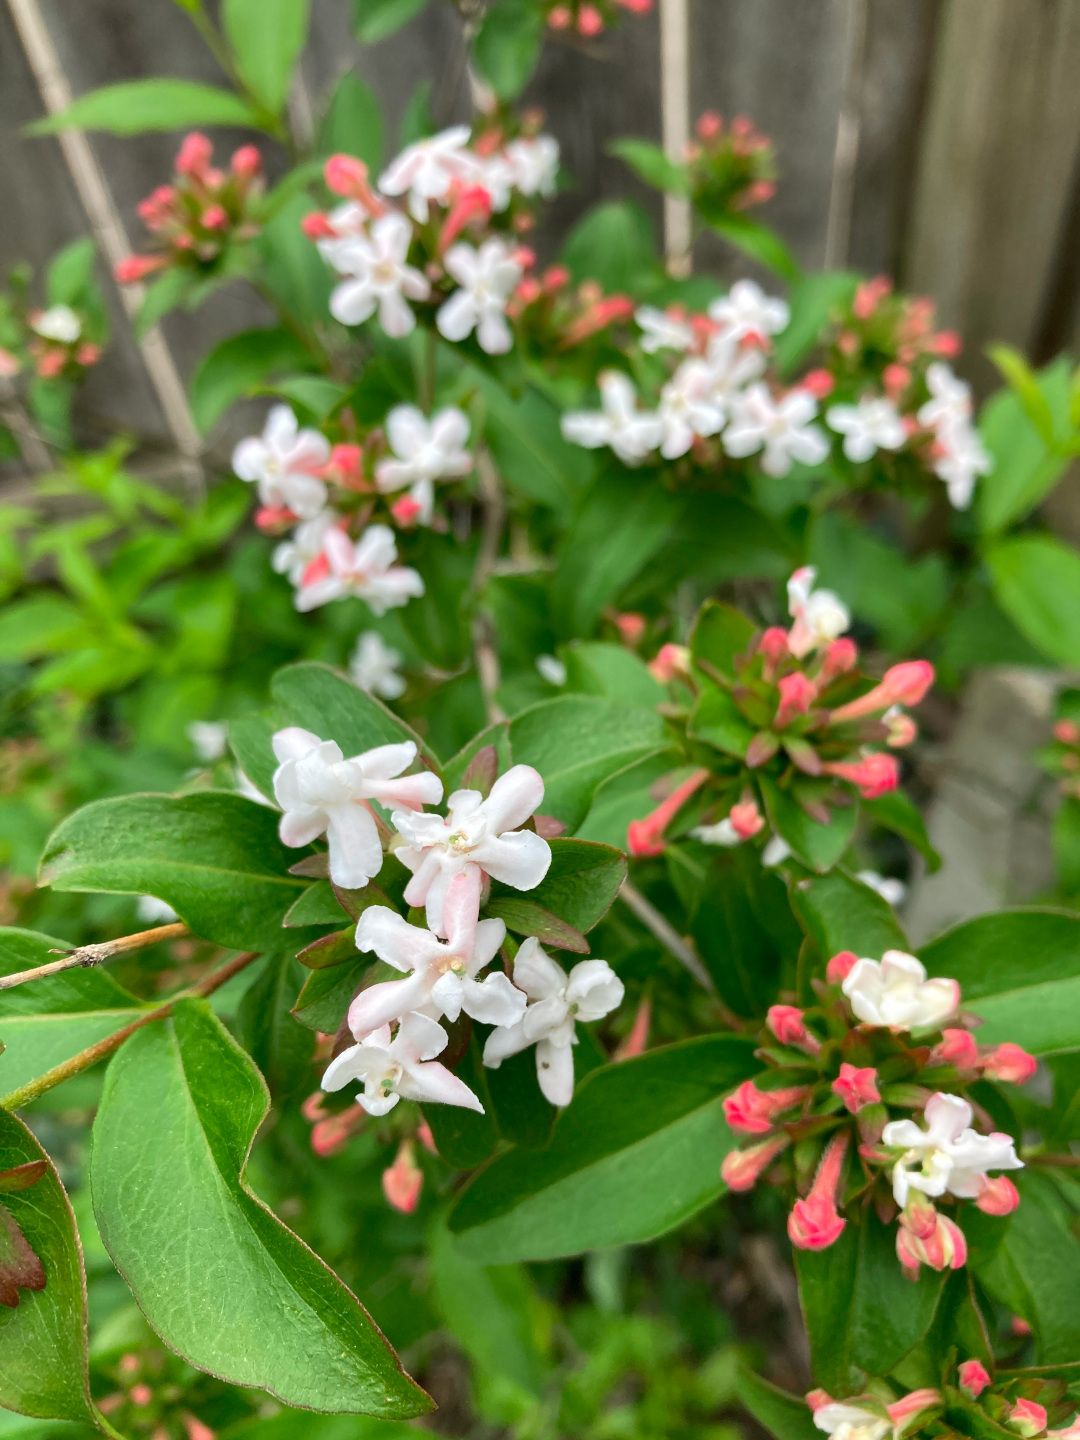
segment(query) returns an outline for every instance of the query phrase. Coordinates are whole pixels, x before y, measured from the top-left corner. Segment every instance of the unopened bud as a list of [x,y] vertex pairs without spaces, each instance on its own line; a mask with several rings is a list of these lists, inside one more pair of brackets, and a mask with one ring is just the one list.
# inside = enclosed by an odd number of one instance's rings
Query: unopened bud
[[855,1115],[865,1106],[882,1100],[877,1085],[877,1077],[875,1067],[859,1067],[843,1062],[837,1079],[833,1081],[830,1087],[833,1093],[840,1097],[849,1113]]
[[402,1141],[394,1163],[382,1172],[382,1187],[385,1198],[392,1207],[402,1213],[411,1214],[417,1207],[423,1183],[423,1173],[416,1164],[413,1140],[407,1139]]
[[1042,1406],[1031,1400],[1020,1398],[1014,1404],[1006,1423],[1024,1437],[1035,1437],[1047,1428],[1047,1412]]
[[236,149],[231,158],[230,167],[233,173],[238,179],[249,180],[253,178],[261,172],[262,164],[260,152],[254,145],[246,145]]
[[1004,1042],[993,1052],[982,1059],[981,1068],[985,1078],[1019,1084],[1028,1080],[1036,1073],[1037,1063],[1035,1058],[1019,1046],[1011,1042]]
[[990,1215],[1001,1216],[1010,1214],[1020,1205],[1020,1196],[1015,1184],[1006,1176],[1001,1175],[993,1177],[986,1176],[984,1185],[975,1201],[977,1208]]
[[858,962],[858,958],[852,951],[840,951],[828,961],[826,969],[826,978],[829,984],[841,984],[853,968]]
[[179,174],[202,178],[212,157],[213,151],[212,142],[203,134],[193,131],[185,137],[175,160],[174,169]]
[[355,157],[343,154],[335,154],[326,161],[324,168],[324,180],[327,187],[332,193],[347,198],[360,199],[369,192],[367,164]]
[[977,1043],[969,1031],[957,1028],[947,1028],[942,1031],[942,1039],[931,1053],[931,1060],[950,1065],[959,1071],[973,1070],[977,1067],[979,1059]]
[[659,652],[648,664],[649,671],[660,683],[668,683],[689,673],[690,659],[690,652],[688,647],[668,642],[662,646]]
[[821,400],[831,394],[835,387],[835,380],[832,374],[826,369],[818,368],[807,373],[799,383],[799,388],[809,392],[814,398]]
[[973,1398],[977,1398],[992,1382],[990,1376],[979,1360],[972,1359],[962,1363],[958,1368],[958,1377],[961,1385]]

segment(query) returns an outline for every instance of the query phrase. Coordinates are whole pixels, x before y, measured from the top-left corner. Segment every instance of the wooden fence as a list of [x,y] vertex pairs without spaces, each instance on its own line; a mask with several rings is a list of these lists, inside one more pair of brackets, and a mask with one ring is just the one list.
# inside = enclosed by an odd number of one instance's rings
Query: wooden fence
[[[966,334],[966,370],[979,382],[988,378],[980,347],[993,338],[1007,339],[1041,360],[1076,341],[1080,276],[1080,0],[662,0],[656,14],[628,18],[587,52],[550,44],[526,99],[545,108],[575,186],[557,200],[542,243],[549,250],[595,199],[634,197],[663,225],[662,205],[606,149],[623,135],[676,139],[687,118],[707,108],[750,115],[776,142],[783,181],[764,213],[807,267],[846,265],[889,274],[938,300],[944,321]],[[169,0],[0,0],[0,266],[25,258],[37,263],[90,227],[69,159],[57,138],[25,139],[20,129],[41,114],[50,79],[77,94],[115,80],[165,74],[215,82],[221,79],[181,9]],[[183,379],[208,345],[268,318],[242,285],[232,286],[197,314],[168,317],[157,359],[138,348],[111,281],[115,341],[84,391],[84,422],[132,428],[149,439],[191,445],[170,398],[168,372]],[[349,0],[313,0],[312,38],[298,103],[316,108],[340,72],[354,65],[383,101],[391,139],[415,84],[432,77],[441,120],[464,112],[465,94],[451,95],[458,25],[448,6],[434,0],[417,20],[378,46],[361,49],[349,34]],[[88,143],[121,224],[138,248],[136,202],[167,175],[177,142],[175,135],[123,140],[94,134]],[[723,271],[732,257],[703,242],[694,264]],[[681,54],[677,39],[683,22],[690,40]]]

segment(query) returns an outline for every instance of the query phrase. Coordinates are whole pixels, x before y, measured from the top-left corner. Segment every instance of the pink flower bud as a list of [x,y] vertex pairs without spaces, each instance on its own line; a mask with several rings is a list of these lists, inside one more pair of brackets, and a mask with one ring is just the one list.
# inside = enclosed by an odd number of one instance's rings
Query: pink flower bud
[[886,1408],[894,1427],[894,1433],[898,1433],[911,1418],[941,1403],[942,1397],[936,1389],[922,1388],[909,1393]]
[[799,388],[809,392],[814,398],[821,400],[831,394],[835,387],[835,380],[832,374],[826,369],[818,368],[807,373],[799,383]]
[[198,132],[192,132],[185,137],[175,160],[174,169],[179,174],[202,178],[205,173],[213,154],[212,142],[204,135]]
[[852,951],[840,951],[829,960],[826,969],[826,978],[829,984],[841,984],[858,961],[858,957]]
[[1015,1184],[1006,1176],[1000,1175],[995,1177],[985,1176],[983,1187],[975,1201],[976,1206],[985,1213],[998,1216],[1010,1215],[1020,1204],[1020,1196]]
[[952,1066],[959,1071],[975,1070],[979,1059],[977,1043],[969,1031],[957,1028],[947,1028],[942,1031],[942,1041],[931,1051],[931,1059]]
[[650,997],[644,996],[639,1003],[630,1032],[615,1050],[613,1058],[617,1061],[623,1061],[641,1055],[647,1049],[652,1010]]
[[63,370],[67,360],[66,353],[60,349],[49,349],[39,357],[35,365],[35,370],[38,376],[45,379],[52,379],[59,375]]
[[603,18],[598,9],[590,3],[582,4],[578,13],[577,28],[582,37],[592,38],[601,33],[605,28]]
[[255,145],[245,145],[237,149],[232,155],[230,165],[232,172],[238,179],[249,181],[260,173],[262,169],[261,154]]
[[843,1061],[840,1067],[839,1077],[831,1083],[831,1091],[841,1098],[848,1112],[854,1115],[867,1104],[880,1102],[881,1098],[876,1082],[876,1070],[872,1067],[861,1068]]
[[646,14],[651,12],[653,0],[615,0],[615,3],[620,5],[633,13],[641,15]]
[[931,342],[931,348],[936,354],[948,358],[954,358],[961,353],[963,346],[962,338],[957,332],[945,330],[938,332]]
[[979,1360],[972,1359],[962,1363],[958,1368],[958,1376],[960,1384],[973,1398],[977,1398],[992,1382],[990,1376]]
[[908,1278],[917,1279],[920,1264],[925,1263],[937,1271],[960,1268],[966,1263],[967,1253],[965,1236],[954,1222],[937,1213],[932,1203],[916,1191],[900,1215],[896,1245],[898,1258]]
[[905,748],[917,738],[918,728],[913,719],[898,709],[893,712],[888,712],[882,718],[888,729],[886,744],[891,748]]
[[722,134],[723,124],[721,115],[714,111],[706,111],[699,117],[695,127],[698,137],[706,143],[717,138]]
[[92,342],[85,342],[78,347],[75,357],[77,363],[85,367],[89,367],[97,363],[101,357],[102,351],[100,346]]
[[649,662],[648,667],[652,675],[663,684],[688,674],[690,662],[690,652],[688,647],[668,642],[662,646],[655,658]]
[[663,832],[685,802],[710,777],[710,772],[703,768],[696,771],[683,783],[647,817],[629,823],[627,835],[627,847],[630,855],[636,858],[655,856],[663,853],[665,846]]
[[779,665],[789,652],[788,633],[781,627],[774,626],[765,630],[758,643],[758,650],[764,658],[764,675],[766,679],[771,679]]
[[457,195],[440,231],[436,249],[440,258],[467,225],[478,221],[483,222],[490,219],[492,211],[492,199],[489,191],[479,184],[462,188]]
[[755,799],[750,797],[732,806],[728,817],[735,832],[742,841],[750,839],[764,828],[765,821],[761,815]]
[[783,729],[797,717],[806,714],[818,694],[816,687],[809,677],[798,670],[779,680],[780,700],[774,723],[775,729]]
[[1008,1425],[1026,1437],[1034,1437],[1047,1428],[1047,1412],[1042,1406],[1031,1400],[1020,1398],[1014,1404],[1007,1420]]
[[401,1144],[394,1163],[382,1172],[382,1187],[384,1195],[390,1205],[401,1213],[410,1214],[414,1212],[418,1204],[423,1182],[423,1173],[416,1164],[413,1140],[405,1139]]
[[831,712],[831,723],[840,723],[885,711],[893,705],[916,705],[922,700],[934,681],[934,668],[928,661],[909,661],[890,667],[880,683],[861,697]]
[[5,348],[0,347],[0,377],[10,378],[18,374],[21,367],[18,358]]
[[1012,1334],[1017,1337],[1025,1337],[1032,1335],[1032,1326],[1025,1320],[1022,1317],[1014,1315],[1011,1320],[1010,1327]]
[[390,508],[390,513],[396,524],[401,528],[407,529],[415,525],[422,512],[421,504],[408,495],[404,495],[395,502]]
[[826,1406],[836,1403],[832,1396],[825,1389],[818,1388],[806,1393],[805,1399],[808,1406],[813,1413]]
[[720,1167],[721,1178],[733,1192],[744,1192],[750,1190],[764,1171],[791,1141],[786,1134],[779,1134],[746,1149],[729,1151]]
[[801,1049],[813,1055],[820,1053],[820,1042],[807,1030],[801,1010],[796,1006],[778,1004],[770,1007],[767,1013],[766,1024],[781,1044]]
[[202,214],[201,223],[204,228],[211,230],[224,230],[228,228],[229,222],[228,214],[222,206],[217,203],[208,207]]
[[561,4],[556,6],[548,13],[547,22],[549,27],[557,31],[567,29],[572,23],[572,13],[567,5]]
[[823,688],[838,676],[852,670],[858,661],[858,650],[854,641],[846,638],[840,638],[829,643],[825,649],[819,683]]
[[810,1191],[806,1198],[797,1200],[789,1214],[787,1227],[789,1238],[798,1249],[821,1250],[829,1247],[838,1239],[847,1221],[837,1213],[836,1200],[841,1180],[845,1155],[850,1137],[845,1129],[837,1133],[828,1142]]
[[255,513],[255,524],[263,534],[277,535],[281,533],[297,521],[298,516],[286,506],[277,507],[262,507]]
[[215,1432],[203,1422],[191,1413],[187,1412],[182,1415],[181,1420],[189,1440],[215,1440]]
[[888,397],[897,403],[911,381],[911,372],[909,368],[894,362],[885,367],[882,378],[885,391]]
[[858,788],[862,797],[867,800],[873,800],[896,789],[899,779],[899,768],[895,758],[879,751],[855,762],[833,762],[822,765],[823,772],[847,781]]
[[330,573],[330,565],[329,560],[325,553],[321,553],[311,560],[305,569],[301,578],[301,587],[309,587],[328,577]]
[[615,615],[614,620],[624,644],[631,647],[636,647],[644,635],[647,623],[645,616],[634,612],[623,612]]
[[1013,1042],[1004,1042],[993,1052],[982,1059],[981,1066],[985,1078],[1017,1084],[1024,1083],[1036,1073],[1037,1061],[1034,1057]]
[[438,1152],[431,1129],[426,1120],[421,1120],[417,1130],[417,1137],[428,1152],[434,1156],[438,1156]]
[[137,1373],[141,1366],[141,1361],[138,1355],[132,1353],[128,1353],[121,1356],[118,1366],[120,1373],[124,1375],[131,1375]]
[[324,180],[327,187],[332,193],[347,198],[360,199],[369,192],[367,164],[355,157],[344,154],[335,154],[326,161],[324,168]]
[[131,1388],[129,1395],[131,1402],[138,1407],[144,1407],[150,1404],[153,1398],[153,1392],[150,1386],[140,1382]]
[[326,215],[321,212],[311,212],[301,220],[301,231],[309,240],[329,239],[336,238],[336,233]]
[[562,265],[552,265],[546,270],[542,278],[542,282],[545,292],[549,294],[557,293],[567,285],[571,278],[571,273],[567,267]]
[[143,279],[148,275],[168,265],[168,258],[164,255],[132,255],[118,262],[114,270],[114,277],[119,284],[135,283]]
[[726,1121],[732,1129],[745,1134],[765,1134],[771,1129],[777,1116],[803,1102],[809,1093],[809,1086],[799,1086],[770,1091],[761,1091],[751,1080],[744,1082],[722,1102]]
[[1054,737],[1059,741],[1066,744],[1074,745],[1080,742],[1080,727],[1072,720],[1061,720],[1056,722],[1053,728]]

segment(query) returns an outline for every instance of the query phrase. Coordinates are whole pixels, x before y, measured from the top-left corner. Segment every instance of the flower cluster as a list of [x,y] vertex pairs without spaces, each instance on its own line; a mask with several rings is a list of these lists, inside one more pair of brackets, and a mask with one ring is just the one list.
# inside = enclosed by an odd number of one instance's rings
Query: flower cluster
[[85,310],[66,303],[55,303],[45,309],[16,307],[0,296],[0,379],[11,379],[28,367],[41,379],[81,379],[87,369],[96,364],[101,357],[103,333],[102,326]]
[[136,207],[139,215],[159,246],[153,253],[128,256],[117,265],[115,273],[118,283],[132,283],[174,266],[204,274],[218,267],[230,245],[252,239],[260,230],[252,211],[263,190],[262,160],[257,147],[245,144],[233,153],[227,172],[213,166],[213,143],[201,133],[187,134],[175,159],[173,183],[158,187]]
[[[1053,742],[1039,751],[1037,758],[1043,768],[1058,778],[1062,795],[1071,799],[1080,799],[1080,724],[1069,715],[1064,715],[1055,721],[1053,728]],[[1070,703],[1067,708],[1071,710],[1076,706]],[[1062,705],[1067,697],[1062,697]]]
[[687,181],[694,208],[707,219],[767,202],[776,192],[776,168],[772,142],[758,130],[747,116],[735,116],[726,129],[719,113],[709,111],[702,114],[696,124],[696,138],[688,146],[686,156]]
[[744,1082],[724,1103],[725,1117],[736,1134],[759,1137],[753,1146],[728,1153],[721,1173],[732,1190],[747,1190],[783,1155],[786,1181],[798,1194],[788,1219],[788,1233],[795,1246],[818,1251],[836,1242],[856,1208],[874,1202],[881,1216],[899,1216],[895,1249],[905,1273],[915,1279],[922,1263],[938,1270],[963,1266],[967,1243],[957,1222],[938,1211],[933,1201],[971,1201],[987,1214],[1008,1215],[1019,1203],[1019,1194],[1007,1176],[988,1172],[1022,1168],[1009,1134],[976,1131],[972,1120],[989,1121],[965,1093],[980,1078],[1021,1084],[1035,1072],[1035,1059],[1013,1043],[979,1048],[960,1009],[960,986],[952,979],[932,978],[915,956],[888,950],[879,961],[842,952],[829,960],[824,981],[814,981],[819,1004],[806,1010],[782,1003],[769,1008],[761,1055],[768,1067],[761,1080]]
[[539,0],[545,12],[548,27],[555,32],[575,31],[584,38],[595,38],[616,20],[619,7],[636,14],[645,14],[651,11],[654,0]]
[[[662,853],[667,829],[691,799],[696,797],[696,816],[680,826],[705,843],[734,846],[765,831],[763,780],[794,801],[811,820],[828,825],[835,807],[852,804],[852,789],[869,801],[896,789],[900,767],[892,752],[913,742],[918,729],[903,707],[919,704],[934,681],[933,667],[926,661],[905,661],[890,668],[879,683],[871,684],[854,669],[859,657],[855,643],[843,636],[851,620],[846,607],[832,591],[814,588],[815,570],[807,566],[793,573],[787,588],[792,627],[771,627],[753,636],[744,654],[734,657],[731,674],[724,673],[700,656],[692,667],[689,652],[667,645],[652,664],[653,673],[663,681],[678,678],[698,696],[687,718],[688,742],[702,741],[711,748],[710,760],[674,790],[649,817],[630,823],[627,849],[636,857]],[[764,852],[765,863],[779,863],[790,851],[776,836]],[[693,755],[704,753],[697,743]]]
[[[583,960],[568,974],[530,937],[517,949],[512,979],[502,970],[488,971],[507,938],[503,920],[479,916],[491,879],[519,890],[533,890],[546,875],[552,855],[547,840],[526,825],[543,800],[544,782],[533,768],[518,764],[494,781],[488,794],[465,788],[448,796],[446,817],[423,809],[442,800],[442,782],[428,770],[413,771],[417,749],[412,742],[383,746],[347,760],[337,744],[294,727],[276,733],[274,794],[283,812],[279,832],[285,845],[302,846],[325,834],[331,881],[349,889],[363,888],[381,871],[386,847],[412,874],[403,894],[407,905],[425,910],[426,928],[412,924],[389,906],[374,904],[362,911],[356,927],[356,947],[402,973],[405,978],[368,984],[354,997],[346,1019],[353,1042],[332,1059],[321,1084],[329,1092],[358,1080],[364,1088],[357,1102],[369,1115],[385,1115],[402,1097],[483,1109],[477,1096],[438,1059],[450,1041],[441,1021],[456,1022],[462,1014],[491,1027],[483,1060],[490,1067],[534,1044],[539,1085],[552,1104],[567,1105],[572,1097],[575,1022],[600,1019],[622,1002],[623,986],[604,960]],[[372,807],[372,801],[390,811],[392,833]]]

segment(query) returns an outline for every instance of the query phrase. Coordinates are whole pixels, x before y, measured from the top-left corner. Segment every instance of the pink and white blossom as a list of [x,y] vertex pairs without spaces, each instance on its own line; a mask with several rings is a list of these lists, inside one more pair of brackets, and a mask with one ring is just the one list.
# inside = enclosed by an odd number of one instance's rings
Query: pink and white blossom
[[385,525],[370,525],[355,543],[338,528],[332,527],[326,533],[322,554],[326,564],[309,566],[295,597],[296,608],[304,612],[338,599],[353,596],[365,600],[375,615],[380,616],[389,609],[399,607],[424,594],[424,583],[417,570],[396,565],[397,549],[393,531]]
[[728,295],[712,302],[708,309],[709,316],[726,332],[738,338],[754,335],[764,339],[780,333],[787,327],[790,319],[790,308],[782,298],[768,296],[755,281],[743,279],[733,284]]
[[639,342],[641,349],[646,353],[653,354],[665,348],[684,353],[693,345],[695,338],[694,328],[686,319],[656,307],[647,305],[637,308],[634,318],[643,334]]
[[816,1427],[835,1440],[882,1440],[890,1433],[892,1426],[889,1420],[870,1411],[852,1404],[831,1401],[814,1409],[813,1420]]
[[956,981],[944,978],[928,979],[926,969],[916,957],[897,950],[885,951],[881,962],[861,957],[848,972],[841,987],[857,1019],[866,1024],[908,1030],[920,1027],[940,1028],[944,1021],[955,1014],[960,1000],[960,987]]
[[326,486],[318,473],[328,462],[331,452],[329,441],[316,430],[299,427],[295,414],[287,405],[277,405],[269,411],[261,437],[244,438],[234,449],[232,459],[233,472],[244,481],[257,484],[260,501],[266,506],[287,508],[302,519],[311,519],[319,515],[325,506],[327,494]]
[[716,435],[725,423],[725,412],[714,396],[714,375],[708,363],[701,359],[689,359],[681,363],[671,378],[661,389],[658,412],[662,428],[661,453],[665,459],[676,459],[687,453],[696,438]]
[[483,1107],[473,1092],[447,1068],[435,1060],[448,1044],[447,1033],[437,1021],[425,1015],[409,1014],[402,1021],[393,1040],[389,1024],[376,1030],[332,1060],[320,1082],[324,1091],[336,1091],[355,1081],[362,1083],[364,1091],[357,1096],[360,1105],[371,1115],[386,1115],[401,1098],[456,1105],[483,1113]]
[[610,447],[626,465],[638,464],[660,445],[664,431],[663,422],[657,414],[638,410],[636,391],[630,379],[620,371],[609,370],[600,374],[598,382],[602,407],[601,411],[584,411],[568,412],[562,417],[561,428],[564,439],[587,448]]
[[333,508],[327,507],[318,514],[296,526],[291,537],[277,545],[272,554],[272,566],[277,573],[286,575],[292,585],[299,586],[307,569],[322,553],[327,531],[338,523],[341,517]]
[[800,659],[813,650],[833,642],[849,628],[851,621],[850,612],[837,595],[826,589],[815,590],[816,567],[804,566],[794,571],[787,583],[789,612],[795,621],[786,640],[792,654]]
[[465,448],[470,429],[468,417],[457,407],[446,407],[428,420],[416,406],[401,405],[393,408],[386,417],[385,428],[392,455],[379,461],[375,468],[375,480],[380,492],[389,493],[408,487],[411,499],[419,506],[418,520],[422,525],[430,524],[434,508],[434,482],[459,478],[469,473],[473,467],[473,457]]
[[408,196],[408,211],[418,223],[425,224],[429,217],[429,202],[446,203],[455,181],[476,181],[479,177],[478,158],[467,148],[471,132],[468,125],[458,125],[418,141],[406,147],[385,169],[379,179],[378,185],[383,194],[395,197]]
[[712,376],[712,398],[728,418],[731,414],[733,402],[751,382],[757,380],[766,370],[766,358],[760,347],[744,344],[732,332],[722,332],[710,338],[705,357]]
[[538,135],[534,137],[520,137],[510,142],[505,148],[504,155],[509,168],[512,186],[526,197],[539,196],[550,198],[555,194],[559,165],[559,144],[553,136]]
[[971,1129],[972,1107],[966,1100],[954,1095],[938,1092],[927,1102],[925,1113],[927,1128],[923,1129],[912,1120],[892,1121],[884,1127],[881,1139],[885,1146],[901,1148],[904,1152],[896,1162],[893,1171],[893,1194],[898,1205],[905,1207],[912,1188],[933,1199],[947,1193],[960,1198],[976,1199],[983,1188],[988,1171],[1024,1168],[1016,1154],[1012,1137],[998,1131],[986,1137]]
[[826,425],[845,437],[842,446],[845,456],[853,462],[860,463],[870,459],[879,450],[895,451],[901,449],[907,439],[907,430],[894,402],[883,396],[864,396],[854,405],[832,405],[825,414]]
[[390,212],[374,220],[368,234],[337,243],[331,257],[334,267],[347,278],[334,289],[330,298],[330,312],[341,324],[360,325],[378,311],[379,325],[391,338],[401,338],[411,333],[415,326],[415,316],[407,300],[422,301],[430,295],[430,283],[421,272],[406,262],[412,239],[412,228],[407,218],[398,212]]
[[505,316],[506,304],[523,273],[522,266],[506,243],[498,237],[490,237],[477,249],[466,242],[458,242],[447,251],[444,261],[445,270],[460,286],[440,308],[436,315],[436,326],[445,339],[455,342],[465,340],[475,329],[480,347],[488,354],[504,354],[512,348],[513,337]]
[[68,304],[58,303],[45,310],[34,313],[30,318],[30,328],[40,337],[66,345],[75,344],[82,332],[82,323],[76,311]]
[[931,397],[917,412],[917,419],[920,425],[936,429],[942,425],[967,422],[972,416],[972,394],[970,385],[958,378],[949,365],[941,361],[936,361],[929,366],[926,372],[926,381]]
[[993,470],[993,461],[973,427],[966,423],[942,425],[937,432],[936,449],[938,453],[933,463],[934,472],[946,485],[950,503],[957,509],[966,509],[970,504],[977,479]]
[[360,690],[375,694],[384,699],[391,700],[399,698],[406,688],[406,680],[399,672],[404,658],[399,651],[387,645],[376,630],[368,630],[361,633],[349,661],[349,676]]
[[731,417],[723,436],[724,449],[731,456],[741,459],[763,450],[761,466],[765,474],[777,478],[787,475],[795,462],[810,466],[820,464],[828,454],[829,444],[822,430],[812,423],[818,412],[817,402],[806,390],[795,389],[779,399],[774,398],[766,384],[758,381],[732,400]]

